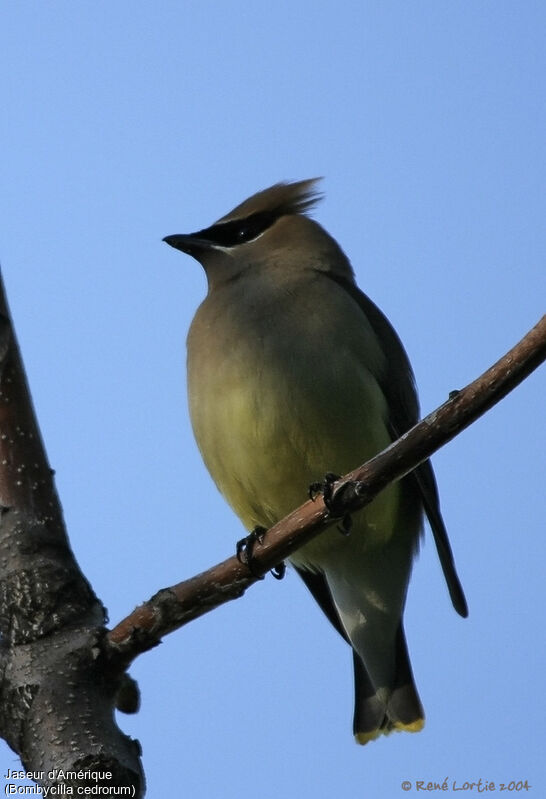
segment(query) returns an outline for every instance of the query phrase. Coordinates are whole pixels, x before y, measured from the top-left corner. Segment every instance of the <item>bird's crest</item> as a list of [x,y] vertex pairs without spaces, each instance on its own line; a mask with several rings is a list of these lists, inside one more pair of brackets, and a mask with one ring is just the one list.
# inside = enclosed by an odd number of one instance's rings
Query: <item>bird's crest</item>
[[245,218],[255,214],[270,214],[276,218],[286,215],[306,215],[322,198],[322,194],[316,190],[316,184],[323,178],[314,178],[295,182],[281,182],[257,193],[248,198],[219,220],[215,224],[228,222],[233,220]]

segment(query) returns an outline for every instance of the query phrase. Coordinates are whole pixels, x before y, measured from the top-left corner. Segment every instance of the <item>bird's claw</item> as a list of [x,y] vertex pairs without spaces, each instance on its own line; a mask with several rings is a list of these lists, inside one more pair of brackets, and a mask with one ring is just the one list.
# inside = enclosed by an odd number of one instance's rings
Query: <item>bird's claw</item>
[[342,535],[346,536],[350,535],[352,527],[352,518],[351,514],[346,513],[343,517],[340,525],[337,525],[337,529]]
[[[256,543],[262,544],[267,529],[262,526],[257,526],[244,538],[239,540],[236,545],[236,556],[240,563],[246,565],[253,576],[263,579],[264,576],[254,569],[253,562],[253,551]],[[285,576],[286,568],[285,563],[281,562],[271,569],[270,572],[275,579],[280,580]]]
[[340,476],[331,472],[326,473],[323,481],[313,482],[309,487],[309,498],[314,501],[319,494],[322,494],[325,505],[331,516],[342,518],[341,524],[336,527],[343,535],[349,535],[352,527],[352,518],[350,514],[344,511],[344,506],[351,493],[358,494],[359,490],[363,484],[356,482],[348,482],[343,484],[339,489],[335,490],[334,485],[340,478]]
[[252,565],[253,550],[256,543],[262,543],[266,530],[267,529],[261,526],[256,526],[247,536],[236,542],[236,556],[240,563],[246,565],[252,574],[257,577],[263,577],[255,571]]
[[325,505],[329,511],[332,511],[331,503],[334,495],[333,486],[336,481],[340,479],[340,476],[332,472],[327,472],[324,477],[323,481],[316,481],[310,484],[308,491],[309,498],[313,501],[315,501],[318,495],[322,494]]
[[282,561],[269,571],[275,579],[280,580],[284,578],[286,571],[286,564]]

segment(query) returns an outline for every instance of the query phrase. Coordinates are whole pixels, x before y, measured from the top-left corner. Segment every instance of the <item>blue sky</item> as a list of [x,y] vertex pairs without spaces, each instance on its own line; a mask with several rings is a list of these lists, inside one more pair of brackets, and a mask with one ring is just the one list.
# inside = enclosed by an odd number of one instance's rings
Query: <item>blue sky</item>
[[[314,215],[339,240],[355,267],[359,284],[383,309],[398,329],[413,362],[424,413],[480,373],[523,335],[544,312],[545,280],[546,7],[540,2],[475,1],[289,2],[49,2],[17,1],[0,8],[0,183],[0,260],[36,407],[76,557],[115,621],[157,590],[229,556],[243,530],[205,472],[191,434],[185,396],[185,334],[206,287],[200,266],[160,242],[164,235],[203,228],[253,192],[277,181],[324,175],[325,200]],[[416,678],[427,714],[427,726],[419,736],[398,734],[360,749],[351,740],[352,682],[350,654],[292,573],[281,584],[268,578],[241,599],[198,620],[137,661],[132,670],[142,690],[142,711],[119,724],[142,743],[150,796],[233,797],[400,797],[402,781],[427,781],[528,780],[536,797],[546,791],[543,750],[544,690],[544,415],[544,368],[434,457],[445,517],[471,610],[466,622],[452,612],[429,534],[415,568],[407,603],[406,630]],[[1,743],[0,767],[18,768],[17,757]]]

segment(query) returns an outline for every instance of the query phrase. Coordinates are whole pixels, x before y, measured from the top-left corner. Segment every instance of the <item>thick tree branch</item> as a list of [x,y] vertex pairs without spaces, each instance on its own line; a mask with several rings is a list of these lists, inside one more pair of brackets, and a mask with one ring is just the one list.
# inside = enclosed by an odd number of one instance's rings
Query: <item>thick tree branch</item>
[[[122,678],[102,656],[105,612],[77,565],[68,543],[60,505],[32,406],[21,360],[0,278],[0,720],[0,732],[41,786],[69,786],[77,788],[134,786],[134,796],[141,797],[144,787],[138,744],[121,733],[114,720],[114,699]],[[80,777],[66,778],[62,772],[82,772]]]
[[354,512],[370,502],[388,484],[403,477],[478,418],[520,383],[546,359],[546,315],[522,340],[487,371],[463,389],[452,393],[447,401],[380,454],[336,483],[334,489],[336,511],[335,516],[326,509],[322,498],[307,502],[269,530],[261,542],[253,550],[252,572],[234,556],[190,579],[160,591],[118,624],[107,636],[114,658],[126,665],[142,652],[156,645],[161,637],[229,600],[241,596],[249,586],[301,546],[347,513]]

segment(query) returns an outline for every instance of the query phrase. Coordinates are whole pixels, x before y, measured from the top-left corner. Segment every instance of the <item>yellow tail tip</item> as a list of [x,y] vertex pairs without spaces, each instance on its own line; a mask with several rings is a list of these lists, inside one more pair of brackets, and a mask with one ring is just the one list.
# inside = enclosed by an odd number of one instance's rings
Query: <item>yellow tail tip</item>
[[354,736],[356,743],[360,745],[364,745],[372,741],[377,739],[384,731],[380,729],[376,729],[369,732],[356,732]]
[[391,722],[390,726],[386,728],[373,730],[366,732],[356,732],[354,736],[357,744],[361,745],[365,745],[371,741],[375,740],[383,734],[387,735],[393,731],[403,731],[413,733],[419,732],[424,728],[425,722],[424,718],[419,718],[408,724],[399,721]]
[[425,724],[424,718],[419,718],[414,721],[408,724],[397,721],[393,723],[393,729],[397,731],[404,731],[412,733],[420,732],[424,728]]

